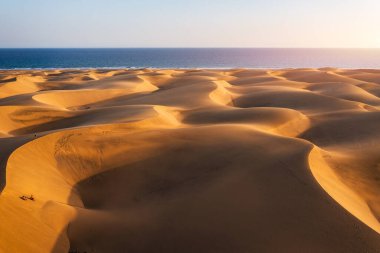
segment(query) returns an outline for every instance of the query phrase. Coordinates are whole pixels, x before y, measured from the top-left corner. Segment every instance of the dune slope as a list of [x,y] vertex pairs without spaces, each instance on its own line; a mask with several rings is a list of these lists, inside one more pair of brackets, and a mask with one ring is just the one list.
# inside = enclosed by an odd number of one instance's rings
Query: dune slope
[[380,70],[343,70],[326,68],[322,69],[246,70],[242,69],[222,70],[90,70],[0,71],[0,253],[123,252],[181,252],[185,253],[278,252],[345,252],[380,252]]

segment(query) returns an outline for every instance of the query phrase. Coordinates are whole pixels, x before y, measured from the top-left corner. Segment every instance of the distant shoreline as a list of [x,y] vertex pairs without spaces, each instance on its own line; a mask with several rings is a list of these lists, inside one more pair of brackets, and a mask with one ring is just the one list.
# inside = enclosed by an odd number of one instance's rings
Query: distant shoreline
[[140,67],[95,67],[73,68],[27,68],[5,69],[0,69],[0,71],[32,71],[30,72],[37,71],[57,71],[55,70],[68,71],[75,70],[80,71],[103,70],[107,71],[118,70],[150,70],[154,71],[159,70],[205,70],[220,71],[243,70],[289,70],[312,69],[329,69],[352,70],[380,70],[380,67],[374,68],[351,68],[331,67],[327,66],[325,67],[300,67],[278,68],[268,68],[264,67],[260,68],[261,67],[253,68],[242,68],[238,67],[224,68],[162,68]]

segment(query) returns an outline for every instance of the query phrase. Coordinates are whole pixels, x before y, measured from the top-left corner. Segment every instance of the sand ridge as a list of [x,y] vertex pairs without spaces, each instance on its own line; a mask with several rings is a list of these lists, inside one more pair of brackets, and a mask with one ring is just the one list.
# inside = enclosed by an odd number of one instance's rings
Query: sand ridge
[[252,70],[246,69],[212,70],[201,69],[63,70],[0,71],[0,186],[0,252],[206,252],[379,252],[380,246],[380,133],[380,70],[347,70],[324,68],[314,69]]

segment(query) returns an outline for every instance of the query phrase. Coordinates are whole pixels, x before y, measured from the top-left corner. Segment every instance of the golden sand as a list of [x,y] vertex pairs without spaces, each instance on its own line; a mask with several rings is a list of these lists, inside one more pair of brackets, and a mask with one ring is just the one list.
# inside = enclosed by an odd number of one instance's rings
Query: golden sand
[[91,252],[156,252],[207,253],[280,252],[299,253],[380,252],[380,70],[345,70],[326,68],[322,69],[246,70],[66,70],[42,71],[0,71],[0,253]]

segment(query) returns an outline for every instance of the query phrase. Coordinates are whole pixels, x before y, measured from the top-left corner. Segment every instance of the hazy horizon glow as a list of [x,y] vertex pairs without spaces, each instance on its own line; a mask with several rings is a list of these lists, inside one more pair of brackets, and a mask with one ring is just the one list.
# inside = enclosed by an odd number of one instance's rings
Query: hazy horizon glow
[[194,0],[190,1],[180,0],[67,0],[63,1],[51,0],[1,0],[0,5],[0,48],[83,47],[261,47],[306,48],[310,47],[325,48],[380,48],[380,1],[376,0],[353,1],[327,0],[312,1],[296,0],[222,0],[216,1]]

